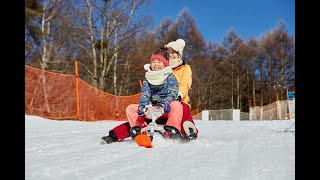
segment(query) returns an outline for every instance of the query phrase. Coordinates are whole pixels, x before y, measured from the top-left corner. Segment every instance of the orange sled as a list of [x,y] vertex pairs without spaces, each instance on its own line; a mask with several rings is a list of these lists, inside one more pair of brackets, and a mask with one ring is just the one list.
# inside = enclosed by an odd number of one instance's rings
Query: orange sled
[[151,104],[146,106],[146,108],[150,109],[146,112],[146,116],[152,119],[152,122],[149,123],[148,126],[141,129],[141,132],[145,132],[146,134],[143,133],[135,137],[135,140],[139,146],[143,146],[147,148],[151,148],[153,147],[151,143],[152,139],[151,139],[156,131],[162,132],[163,134],[164,130],[163,127],[160,126],[155,122],[157,118],[161,116],[164,112],[164,111],[163,107],[154,107]]
[[147,148],[151,148],[153,147],[151,143],[151,139],[148,135],[144,134],[139,134],[139,135],[135,137],[135,140],[139,146],[143,146]]

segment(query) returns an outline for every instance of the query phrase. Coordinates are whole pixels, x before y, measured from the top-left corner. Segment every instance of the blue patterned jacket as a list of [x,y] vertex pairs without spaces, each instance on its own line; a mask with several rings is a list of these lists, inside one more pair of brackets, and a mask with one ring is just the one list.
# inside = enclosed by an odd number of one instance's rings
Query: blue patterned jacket
[[170,72],[170,73],[167,77],[162,83],[163,84],[157,85],[151,84],[146,78],[144,79],[141,91],[141,95],[140,100],[139,109],[143,106],[145,106],[151,103],[156,106],[160,106],[165,103],[169,105],[173,100],[177,100],[178,98],[178,83],[176,78],[172,72]]

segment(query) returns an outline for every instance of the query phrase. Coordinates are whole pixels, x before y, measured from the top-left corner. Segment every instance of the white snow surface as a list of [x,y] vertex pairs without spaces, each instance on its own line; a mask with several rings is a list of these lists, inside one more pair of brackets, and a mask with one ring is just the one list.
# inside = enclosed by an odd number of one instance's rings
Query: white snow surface
[[294,120],[260,121],[209,121],[195,120],[199,133],[198,139],[187,143],[178,143],[171,140],[164,140],[160,135],[154,137],[153,148],[146,148],[138,146],[130,137],[121,142],[109,144],[100,144],[100,137],[107,135],[109,130],[125,121],[113,121],[109,120],[90,122],[67,120],[51,120],[40,117],[25,115],[25,180],[32,180],[140,180],[149,179],[162,180],[167,179],[176,180],[295,180],[295,136],[293,131],[284,131],[293,125]]

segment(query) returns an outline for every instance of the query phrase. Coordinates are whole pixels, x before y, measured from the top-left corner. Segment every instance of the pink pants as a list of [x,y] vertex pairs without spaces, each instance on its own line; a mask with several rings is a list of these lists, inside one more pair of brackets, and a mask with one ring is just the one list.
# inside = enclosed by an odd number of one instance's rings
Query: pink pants
[[[183,108],[180,102],[176,101],[172,101],[170,104],[170,108],[171,108],[170,112],[164,114],[160,117],[158,119],[166,117],[168,118],[166,125],[172,126],[176,128],[181,132],[181,127],[183,112]],[[126,112],[127,118],[129,122],[131,127],[136,126],[140,126],[144,127],[148,125],[147,124],[145,121],[145,119],[149,119],[145,116],[138,116],[137,110],[138,111],[139,104],[132,104],[128,106],[127,105]]]

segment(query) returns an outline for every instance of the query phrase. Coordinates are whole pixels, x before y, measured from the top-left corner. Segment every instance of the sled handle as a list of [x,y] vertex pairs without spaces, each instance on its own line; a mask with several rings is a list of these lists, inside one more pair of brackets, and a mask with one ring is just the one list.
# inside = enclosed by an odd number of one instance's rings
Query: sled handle
[[151,105],[153,104],[150,104],[145,107],[149,109],[148,110],[146,113],[147,117],[151,117],[152,121],[155,122],[155,120],[159,117],[164,114],[164,108],[162,107],[156,108],[153,106]]

